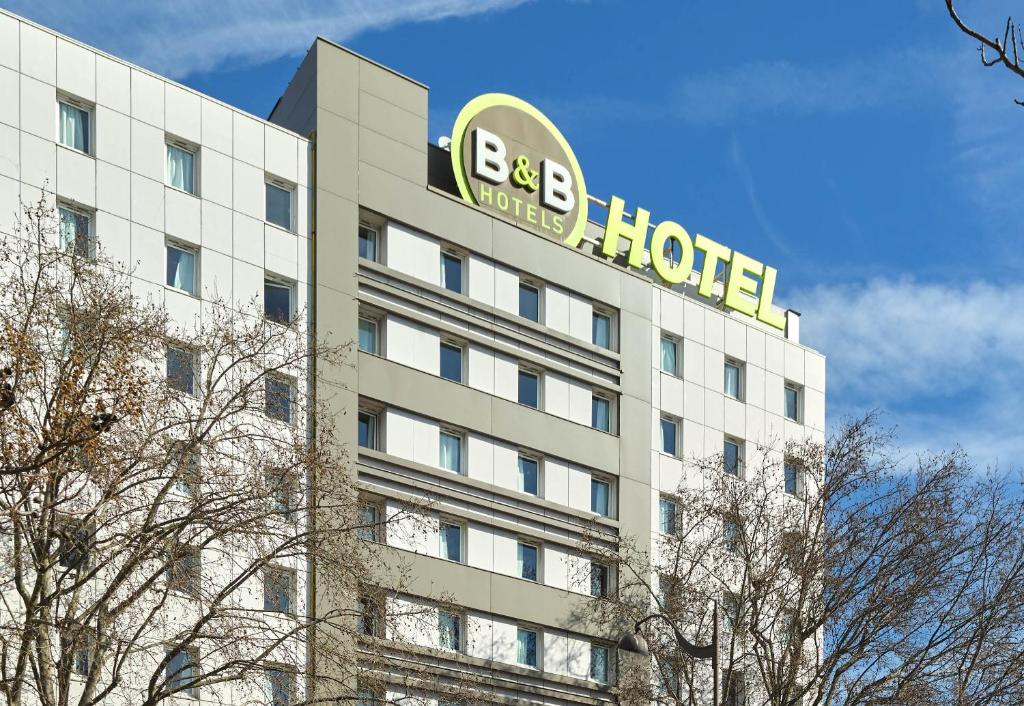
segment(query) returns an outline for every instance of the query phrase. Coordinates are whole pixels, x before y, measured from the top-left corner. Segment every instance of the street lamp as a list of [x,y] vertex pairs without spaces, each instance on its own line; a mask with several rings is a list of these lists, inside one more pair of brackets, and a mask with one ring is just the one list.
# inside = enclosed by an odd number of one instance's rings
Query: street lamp
[[618,648],[623,651],[646,656],[650,654],[648,645],[640,630],[643,624],[656,618],[661,618],[671,627],[678,646],[686,654],[696,659],[710,659],[712,663],[713,679],[713,685],[712,706],[718,706],[719,688],[719,631],[718,606],[716,601],[713,606],[713,629],[712,640],[709,645],[697,646],[684,637],[672,619],[661,613],[656,613],[645,617],[635,623],[633,630],[624,632],[617,644]]

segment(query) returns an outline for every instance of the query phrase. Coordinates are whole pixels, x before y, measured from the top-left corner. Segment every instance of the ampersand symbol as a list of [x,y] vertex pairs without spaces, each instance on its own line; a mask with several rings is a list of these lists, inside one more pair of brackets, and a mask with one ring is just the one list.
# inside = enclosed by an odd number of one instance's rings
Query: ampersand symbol
[[530,163],[528,157],[521,155],[514,160],[514,168],[512,174],[512,179],[513,183],[531,192],[535,191],[539,188],[538,171],[530,169]]

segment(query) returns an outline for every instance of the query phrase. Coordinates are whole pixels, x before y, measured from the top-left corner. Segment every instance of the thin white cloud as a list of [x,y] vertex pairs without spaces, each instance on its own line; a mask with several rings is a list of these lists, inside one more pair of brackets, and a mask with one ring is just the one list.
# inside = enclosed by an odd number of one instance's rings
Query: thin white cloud
[[1024,296],[1024,284],[1000,286],[984,281],[958,281],[953,275],[947,282],[921,282],[910,278],[897,281],[882,280],[822,286],[792,294],[786,299],[803,312],[803,341],[828,355],[828,382],[831,418],[874,408],[890,410],[889,421],[897,423],[905,441],[913,448],[939,450],[962,444],[982,465],[1022,466],[1024,443],[1017,412],[1024,407],[1024,318],[1019,312]]
[[222,66],[229,62],[250,65],[304,52],[318,34],[342,43],[363,32],[414,22],[424,22],[475,15],[512,8],[530,0],[293,0],[284,3],[267,0],[179,0],[175,2],[126,2],[122,0],[47,2],[16,0],[5,3],[7,9],[155,71],[176,78]]

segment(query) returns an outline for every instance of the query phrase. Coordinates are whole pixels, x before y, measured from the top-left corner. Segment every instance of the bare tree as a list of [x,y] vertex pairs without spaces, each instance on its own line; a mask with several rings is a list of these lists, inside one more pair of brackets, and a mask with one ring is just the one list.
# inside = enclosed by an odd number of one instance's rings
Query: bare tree
[[[986,67],[1002,66],[1018,76],[1024,78],[1024,67],[1020,64],[1024,56],[1024,35],[1020,26],[1014,22],[1012,16],[1007,17],[1001,38],[997,35],[987,35],[967,24],[961,17],[955,6],[955,0],[945,0],[949,15],[959,30],[978,42],[981,63]],[[1024,106],[1024,100],[1014,99],[1018,105]]]
[[334,437],[334,421],[306,383],[312,364],[344,366],[346,351],[311,339],[301,316],[292,321],[270,321],[254,301],[241,305],[211,295],[196,303],[194,321],[171,320],[162,304],[146,303],[133,276],[76,233],[74,220],[58,219],[45,198],[24,211],[12,233],[0,233],[0,691],[4,704],[53,706],[101,704],[151,705],[179,693],[226,703],[337,703],[355,699],[363,673],[376,673],[384,658],[368,634],[366,606],[382,605],[401,588],[401,569],[372,541],[387,519],[366,513],[355,493],[351,466]]
[[662,533],[651,552],[646,538],[625,539],[617,555],[621,576],[618,596],[601,603],[607,620],[629,625],[657,613],[640,628],[651,649],[655,679],[643,670],[631,670],[619,679],[624,701],[643,702],[655,699],[696,705],[710,703],[711,679],[708,661],[689,658],[680,651],[672,628],[696,645],[712,641],[712,607],[717,602],[721,616],[722,703],[780,706],[978,705],[1024,703],[1024,512],[1019,485],[998,474],[977,474],[960,451],[905,461],[897,452],[891,435],[869,417],[843,424],[826,443],[767,448],[734,476],[719,457],[691,464],[672,504],[663,503]]

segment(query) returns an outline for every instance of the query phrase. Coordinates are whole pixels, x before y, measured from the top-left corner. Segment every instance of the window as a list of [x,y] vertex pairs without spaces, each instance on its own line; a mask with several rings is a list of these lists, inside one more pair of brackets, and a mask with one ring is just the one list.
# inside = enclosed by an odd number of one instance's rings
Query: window
[[677,456],[678,429],[678,425],[676,421],[672,419],[663,417],[660,421],[661,437],[661,452],[674,456]]
[[59,140],[60,144],[87,154],[91,153],[91,115],[89,110],[62,99],[59,103]]
[[678,340],[664,335],[661,338],[661,370],[674,376],[678,376]]
[[359,634],[369,636],[382,636],[384,631],[384,617],[383,612],[376,601],[369,597],[363,596],[358,601],[357,608],[356,629]]
[[182,145],[167,143],[166,184],[172,187],[191,194],[195,194],[195,151]]
[[607,482],[591,478],[591,511],[605,517],[609,516],[610,508],[610,484]]
[[461,383],[463,379],[463,350],[461,346],[448,342],[442,341],[440,345],[440,376],[446,379]]
[[535,286],[520,281],[519,290],[519,316],[540,323],[540,290]]
[[603,684],[608,682],[609,670],[609,651],[607,647],[595,644],[591,644],[590,649],[590,678],[593,680]]
[[458,293],[463,293],[462,273],[463,271],[463,262],[461,258],[453,254],[442,252],[441,257],[441,286],[450,291]]
[[674,574],[667,574],[659,573],[658,578],[658,589],[657,602],[660,607],[671,612],[675,611],[678,606],[678,600],[680,597],[680,582]]
[[185,292],[194,296],[196,292],[196,274],[197,254],[195,250],[181,245],[167,243],[166,248],[166,285]]
[[734,554],[738,554],[742,548],[742,534],[740,526],[733,520],[726,518],[723,522],[723,545],[728,552]]
[[268,417],[287,423],[293,423],[292,412],[294,392],[291,380],[282,376],[274,375],[268,375],[265,379],[265,411]]
[[198,450],[186,442],[177,441],[172,443],[170,450],[171,460],[175,469],[175,486],[177,490],[187,495],[194,497],[197,493],[200,480],[200,458]]
[[517,546],[517,565],[520,578],[532,581],[538,581],[538,549],[536,546],[520,542]]
[[265,185],[266,221],[289,231],[293,230],[292,213],[293,189],[279,182],[273,182],[268,181]]
[[366,225],[360,224],[358,230],[358,253],[360,258],[366,259],[372,261],[377,261],[378,230]]
[[524,456],[518,456],[518,489],[522,492],[532,495],[538,495],[539,477],[539,464],[538,460]]
[[358,325],[358,344],[359,350],[372,354],[378,354],[378,325],[377,321],[366,318],[360,318]]
[[440,545],[439,550],[440,557],[447,560],[458,562],[462,562],[462,554],[461,550],[462,538],[462,526],[458,524],[441,521],[439,529]]
[[295,692],[295,672],[283,667],[265,667],[264,672],[268,702],[268,706],[290,706],[293,700]]
[[786,460],[783,465],[784,473],[784,487],[785,493],[794,496],[802,494],[801,481],[799,467],[794,461]]
[[90,564],[90,550],[95,532],[94,528],[88,524],[73,520],[62,524],[57,528],[59,532],[59,564],[64,567],[72,569],[83,568],[88,568]]
[[610,432],[610,416],[611,401],[604,397],[599,395],[592,395],[592,427],[601,431]]
[[177,544],[171,557],[167,571],[168,589],[176,591],[194,597],[198,596],[201,583],[201,562],[200,549],[183,544]]
[[675,502],[663,497],[659,501],[659,531],[664,534],[674,534],[676,530],[676,524],[677,508]]
[[460,473],[462,469],[461,459],[462,441],[461,435],[445,431],[441,431],[439,437],[439,463],[440,467],[456,473]]
[[722,601],[722,625],[724,630],[730,632],[735,632],[740,625],[742,616],[740,598],[735,594],[730,592],[724,594]]
[[745,680],[743,672],[733,670],[723,686],[723,693],[721,706],[742,706],[746,703],[745,694]]
[[538,668],[537,632],[533,630],[520,627],[517,631],[517,663],[526,666],[534,668]]
[[611,317],[607,314],[595,310],[592,315],[592,344],[608,349],[611,349]]
[[358,414],[358,445],[363,448],[372,449],[378,449],[377,419],[377,415],[361,410]]
[[733,361],[727,361],[724,366],[724,393],[728,396],[738,400],[741,399],[742,391],[741,368],[741,364]]
[[192,697],[198,697],[198,687],[196,683],[199,678],[199,663],[197,650],[191,649],[177,649],[168,652],[168,659],[165,670],[167,688],[174,692]]
[[724,442],[723,452],[724,460],[724,469],[726,473],[737,477],[740,475],[742,459],[739,442],[727,438]]
[[381,706],[384,702],[383,697],[371,689],[358,689],[355,706]]
[[605,597],[609,595],[609,570],[608,566],[598,563],[592,562],[590,576],[590,592],[592,596],[599,597]]
[[438,623],[439,633],[439,648],[459,652],[462,648],[461,639],[461,617],[459,614],[446,611],[439,611]]
[[801,389],[797,386],[793,384],[787,383],[784,388],[785,417],[793,421],[800,422],[800,417]]
[[59,217],[59,236],[60,246],[64,251],[73,253],[75,255],[88,258],[93,256],[92,216],[82,211],[63,205],[58,207]]
[[293,288],[291,284],[265,277],[264,286],[264,305],[265,317],[269,320],[286,325],[291,322],[293,317],[292,302],[292,294]]
[[364,503],[360,508],[357,532],[357,536],[361,539],[372,542],[383,543],[382,511],[376,504]]
[[518,403],[539,409],[539,376],[535,373],[520,369],[518,373]]
[[264,611],[282,613],[294,615],[295,611],[295,572],[288,569],[269,567],[264,570]]
[[92,670],[92,657],[95,645],[95,637],[94,632],[91,628],[81,625],[77,625],[72,636],[74,647],[72,662],[72,669],[75,674],[82,676],[89,676]]
[[170,346],[167,349],[167,376],[168,384],[177,391],[190,395],[195,395],[196,359],[195,352]]
[[297,478],[284,469],[280,471],[268,471],[266,479],[270,494],[271,508],[273,512],[283,515],[289,519],[293,517],[300,497]]

